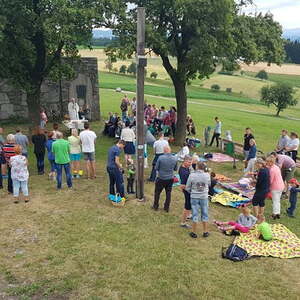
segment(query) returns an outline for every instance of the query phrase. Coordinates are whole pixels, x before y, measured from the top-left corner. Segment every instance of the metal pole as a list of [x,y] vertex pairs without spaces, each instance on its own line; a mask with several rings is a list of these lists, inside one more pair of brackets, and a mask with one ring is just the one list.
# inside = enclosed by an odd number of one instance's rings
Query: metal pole
[[145,57],[145,7],[138,7],[137,10],[137,94],[137,113],[136,117],[137,129],[137,150],[136,173],[136,196],[139,201],[144,201],[144,143],[145,145],[144,127],[144,71],[147,64],[147,61]]

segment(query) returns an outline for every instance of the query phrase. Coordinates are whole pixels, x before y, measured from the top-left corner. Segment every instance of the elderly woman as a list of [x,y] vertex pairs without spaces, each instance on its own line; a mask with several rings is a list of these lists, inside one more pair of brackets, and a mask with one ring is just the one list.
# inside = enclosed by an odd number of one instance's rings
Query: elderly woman
[[81,149],[80,138],[79,138],[77,129],[72,129],[71,133],[72,135],[68,137],[68,139],[70,146],[70,153],[71,167],[73,174],[74,177],[79,177],[81,154]]
[[269,156],[266,160],[266,164],[269,170],[270,176],[270,191],[272,196],[273,208],[273,212],[271,217],[275,220],[276,219],[280,219],[280,211],[281,205],[280,201],[282,193],[285,187],[282,177],[280,168],[275,164],[276,160],[273,156]]
[[13,184],[12,180],[11,175],[10,158],[16,155],[15,152],[15,148],[16,144],[15,142],[15,138],[13,134],[9,134],[8,136],[7,134],[6,142],[3,146],[2,149],[7,166],[8,184],[8,193],[12,194],[13,192]]

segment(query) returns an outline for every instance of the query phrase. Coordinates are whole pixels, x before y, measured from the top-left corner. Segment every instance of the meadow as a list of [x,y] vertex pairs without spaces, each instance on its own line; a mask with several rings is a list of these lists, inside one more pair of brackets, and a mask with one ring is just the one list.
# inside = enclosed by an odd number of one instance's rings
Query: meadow
[[[54,181],[50,181],[46,176],[38,176],[31,146],[29,161],[30,175],[30,202],[15,204],[5,189],[0,190],[0,299],[86,299],[90,300],[111,299],[280,299],[299,299],[300,259],[255,258],[241,263],[235,263],[221,258],[221,248],[229,246],[233,238],[222,235],[210,222],[209,229],[211,233],[210,238],[191,240],[187,231],[179,227],[184,198],[178,188],[174,188],[170,213],[154,212],[150,208],[153,200],[154,184],[145,183],[146,203],[139,203],[131,195],[123,208],[114,208],[107,199],[108,181],[105,169],[108,149],[115,141],[102,135],[103,123],[109,111],[119,112],[120,100],[126,92],[131,99],[134,95],[135,81],[133,77],[100,72],[100,102],[103,121],[90,124],[98,136],[96,147],[97,178],[93,180],[84,179],[74,179],[74,187],[69,191],[65,184],[60,192],[56,190]],[[244,127],[252,126],[259,149],[268,152],[274,148],[282,127],[299,132],[299,108],[287,109],[280,118],[274,117],[274,109],[263,106],[257,100],[223,92],[214,93],[197,85],[188,87],[188,110],[196,123],[197,137],[202,138],[204,127],[214,124],[213,119],[217,114],[223,123],[223,132],[231,130],[234,140],[242,142]],[[163,105],[167,107],[175,103],[171,81],[146,79],[146,100],[159,106]],[[240,212],[236,209],[226,208],[216,204],[210,204],[210,219],[234,220]],[[243,166],[240,161],[235,171],[230,163],[220,164],[208,163],[214,171],[228,176],[235,180],[241,178]],[[300,217],[288,218],[284,213],[289,201],[283,200],[281,222],[300,237]],[[266,214],[268,222],[275,223],[270,218],[272,203],[268,200]],[[5,125],[5,134],[15,131],[15,124]],[[218,150],[201,146],[197,153]],[[123,93],[114,92],[116,87],[124,89]],[[27,133],[27,124],[21,124],[22,129]],[[152,158],[152,148],[149,152],[149,164]],[[146,169],[146,177],[151,170]],[[172,146],[174,153],[178,148]],[[46,171],[50,170],[47,162]],[[49,130],[53,124],[48,124]]]

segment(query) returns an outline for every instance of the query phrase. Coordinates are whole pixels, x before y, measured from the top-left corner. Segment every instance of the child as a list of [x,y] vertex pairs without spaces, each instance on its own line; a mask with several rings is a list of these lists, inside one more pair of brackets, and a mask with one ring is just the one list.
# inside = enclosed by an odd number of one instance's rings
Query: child
[[245,168],[244,173],[253,173],[255,169],[256,153],[257,153],[256,142],[254,139],[251,139],[249,142],[250,147],[249,152],[247,158],[245,162]]
[[211,179],[211,184],[209,188],[209,196],[214,196],[215,194],[214,188],[218,182],[216,179],[216,174],[213,172],[210,173]]
[[194,238],[198,237],[196,233],[197,225],[199,221],[199,210],[201,210],[201,219],[203,227],[203,237],[206,238],[209,236],[208,227],[208,222],[209,218],[208,213],[208,191],[210,184],[210,176],[207,172],[208,169],[205,163],[201,162],[198,162],[196,171],[191,173],[187,181],[186,185],[185,190],[190,193],[191,200],[192,216],[193,223],[192,224],[192,232],[190,232],[190,237]]
[[257,227],[258,232],[259,234],[258,238],[264,240],[264,241],[268,241],[272,240],[273,236],[272,234],[272,230],[270,224],[268,224],[265,220],[265,219],[264,215],[259,215],[258,218],[257,224],[259,224]]
[[226,138],[228,141],[232,141],[231,131],[227,130],[226,133]]
[[11,176],[13,183],[13,195],[15,199],[14,203],[19,203],[19,190],[21,189],[24,196],[24,199],[25,203],[29,202],[28,186],[28,182],[29,174],[27,166],[28,162],[26,157],[22,155],[22,148],[19,144],[14,147],[15,153],[16,155],[10,158],[10,162],[9,163],[11,167]]
[[297,202],[297,193],[300,192],[300,188],[299,187],[300,185],[298,181],[294,178],[289,181],[290,189],[290,194],[289,198],[290,206],[287,210],[287,213],[289,217],[294,217],[294,212],[296,208]]
[[54,180],[56,176],[56,175],[55,157],[52,151],[52,145],[55,140],[54,141],[53,135],[54,137],[54,133],[55,132],[51,131],[49,132],[48,133],[48,139],[46,143],[46,148],[48,153],[47,157],[50,164],[51,169],[49,175],[48,175],[50,180]]
[[134,163],[132,159],[128,159],[130,160],[127,160],[127,193],[130,194],[135,194],[134,189],[135,175],[135,167]]
[[185,200],[184,208],[182,216],[181,224],[180,226],[184,228],[191,228],[191,226],[187,224],[187,219],[191,212],[191,207],[190,194],[185,190],[186,184],[190,174],[190,171],[192,163],[192,157],[188,155],[186,155],[182,164],[180,168],[179,169],[179,175],[181,184],[180,187],[183,193]]
[[241,206],[241,212],[242,212],[239,216],[237,221],[235,223],[234,221],[224,222],[214,221],[214,223],[221,231],[225,232],[231,230],[236,230],[243,233],[246,233],[256,224],[257,218],[250,214],[250,212],[251,212],[249,208],[245,206]]

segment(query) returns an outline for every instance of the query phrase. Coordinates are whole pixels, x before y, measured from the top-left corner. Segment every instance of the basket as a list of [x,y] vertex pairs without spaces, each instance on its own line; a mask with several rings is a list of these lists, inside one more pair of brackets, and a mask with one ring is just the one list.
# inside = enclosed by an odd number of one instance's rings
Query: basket
[[111,201],[113,206],[118,207],[124,207],[125,206],[125,202],[127,201],[123,200],[119,202],[117,202]]

